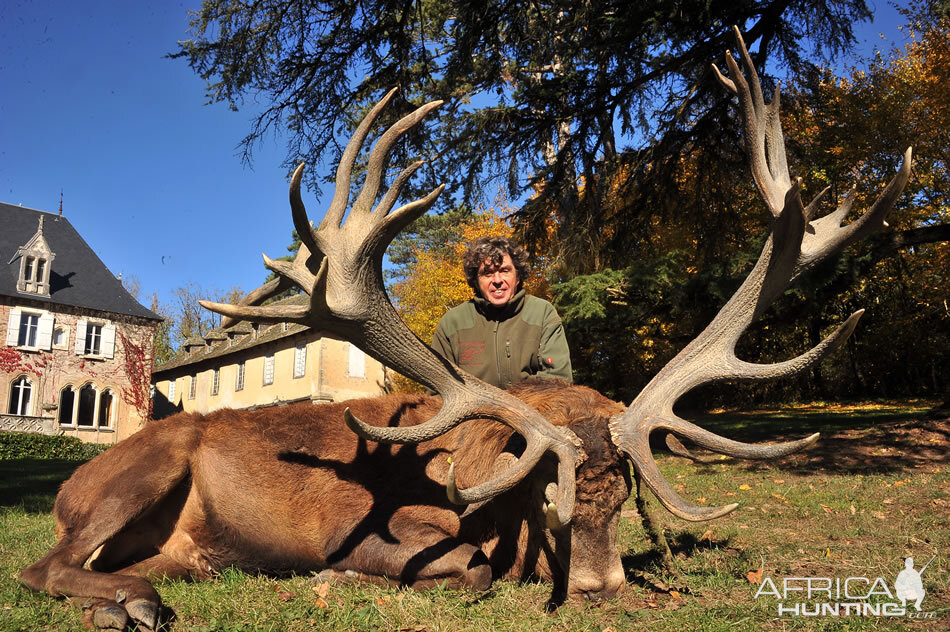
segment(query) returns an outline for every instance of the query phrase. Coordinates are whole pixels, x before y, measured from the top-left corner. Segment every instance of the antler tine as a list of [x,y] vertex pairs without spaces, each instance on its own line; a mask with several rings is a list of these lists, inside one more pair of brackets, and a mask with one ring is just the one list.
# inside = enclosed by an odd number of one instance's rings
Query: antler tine
[[809,223],[810,230],[804,237],[801,257],[796,267],[793,280],[818,263],[852,243],[864,238],[887,224],[885,220],[902,192],[910,176],[912,160],[912,147],[908,147],[904,152],[899,169],[876,199],[869,210],[856,220],[844,226],[841,224],[850,211],[855,195],[855,190],[851,190],[837,210]]
[[[291,182],[290,195],[296,228],[310,236],[292,263],[266,260],[269,268],[311,294],[310,306],[205,305],[232,318],[302,322],[357,344],[370,356],[438,392],[444,401],[437,415],[423,424],[406,428],[375,427],[358,419],[347,410],[343,416],[347,425],[363,439],[389,443],[415,443],[431,439],[470,419],[487,418],[504,423],[526,439],[526,450],[510,467],[488,481],[463,490],[456,489],[453,466],[447,492],[454,503],[479,503],[512,488],[550,451],[558,458],[558,490],[548,509],[556,524],[568,524],[574,507],[574,469],[583,457],[579,439],[568,431],[554,427],[536,411],[508,393],[477,380],[441,358],[413,334],[397,315],[384,290],[381,265],[385,249],[398,231],[430,208],[444,188],[440,186],[427,195],[390,212],[400,189],[422,162],[413,163],[399,174],[374,211],[370,209],[381,183],[385,159],[394,142],[442,102],[427,103],[404,117],[383,134],[371,154],[364,186],[344,222],[351,167],[372,123],[392,95],[392,91],[370,111],[347,146],[337,174],[337,191],[324,220],[312,231],[300,195],[301,164]],[[278,285],[270,284],[252,292],[255,299],[272,293]]]
[[[762,365],[739,360],[734,349],[744,330],[778,298],[793,280],[820,261],[884,224],[884,219],[906,183],[910,171],[911,149],[906,150],[901,168],[865,215],[846,226],[840,226],[854,201],[852,192],[835,212],[813,221],[822,192],[805,208],[800,198],[801,180],[789,177],[779,114],[779,91],[777,87],[772,102],[765,105],[756,71],[738,29],[733,28],[747,77],[743,75],[731,54],[726,59],[730,74],[729,79],[712,66],[719,82],[738,97],[750,167],[757,186],[772,215],[772,232],[750,274],[710,324],[653,378],[624,413],[610,420],[611,437],[662,503],[676,515],[689,520],[704,520],[730,512],[736,505],[713,508],[695,506],[680,498],[660,474],[649,448],[650,432],[660,429],[688,439],[714,452],[747,459],[776,458],[799,450],[817,441],[817,433],[801,440],[769,445],[754,445],[733,441],[705,430],[673,414],[673,404],[685,393],[698,385],[736,379],[761,380],[792,375],[802,371],[839,347],[853,331],[864,310],[854,313],[816,347],[788,361]],[[675,438],[667,441],[673,453],[696,459]]]
[[748,79],[744,76],[730,51],[726,52],[725,58],[732,80],[725,78],[716,66],[712,66],[718,81],[738,97],[744,133],[744,141],[755,183],[773,215],[777,217],[782,210],[785,193],[791,184],[786,158],[779,114],[780,100],[780,84],[776,85],[772,102],[766,105],[757,73],[740,31],[734,26],[733,31]]
[[[271,280],[247,294],[239,303],[241,305],[256,305],[294,286],[288,278],[280,277]],[[233,318],[229,316],[223,316],[221,322],[221,327],[226,329],[240,322],[241,318]],[[219,310],[212,310],[221,313]]]
[[[351,213],[368,213],[376,198],[383,173],[384,162],[390,150],[399,137],[419,123],[429,112],[443,104],[442,100],[437,100],[428,103],[401,119],[382,135],[371,153],[367,168],[367,173],[363,188],[352,206]],[[406,175],[396,179],[387,198],[394,201],[408,177],[418,167],[410,166]],[[388,210],[381,214],[387,214]]]
[[371,127],[379,115],[399,88],[395,87],[388,92],[370,111],[357,128],[347,146],[342,156],[337,170],[335,192],[329,208],[324,218],[320,224],[320,229],[330,225],[339,226],[342,221],[349,197],[350,178],[353,164]]

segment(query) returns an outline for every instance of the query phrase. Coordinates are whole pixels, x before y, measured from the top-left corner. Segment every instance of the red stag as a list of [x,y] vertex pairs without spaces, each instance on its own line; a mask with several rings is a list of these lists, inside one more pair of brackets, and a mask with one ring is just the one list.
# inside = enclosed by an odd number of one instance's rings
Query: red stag
[[[443,188],[392,211],[401,187],[421,163],[404,168],[374,209],[387,155],[394,142],[441,102],[425,104],[384,133],[371,153],[364,185],[343,221],[349,198],[351,168],[371,125],[394,93],[390,92],[365,118],[348,144],[337,171],[335,195],[321,224],[313,230],[300,198],[301,164],[289,187],[293,221],[303,243],[294,262],[265,261],[280,278],[253,291],[241,305],[204,304],[234,320],[305,323],[355,343],[382,362],[432,388],[440,397],[398,395],[318,407],[308,405],[251,412],[221,410],[205,416],[182,414],[152,424],[82,467],[64,484],[54,506],[59,544],[19,576],[24,585],[53,594],[90,598],[95,625],[122,629],[131,619],[141,627],[155,628],[161,601],[149,577],[206,578],[229,566],[266,571],[323,571],[326,575],[423,587],[438,583],[484,589],[495,579],[538,577],[554,582],[554,598],[610,598],[625,584],[616,539],[620,509],[632,489],[629,466],[673,514],[692,521],[724,516],[737,505],[712,508],[690,505],[663,479],[650,452],[649,435],[659,429],[721,454],[756,459],[783,456],[813,443],[818,435],[782,444],[755,446],[722,438],[674,415],[673,403],[694,386],[721,380],[774,378],[802,370],[841,344],[856,326],[858,311],[817,347],[794,359],[766,366],[743,362],[733,353],[739,336],[797,277],[823,259],[881,226],[909,176],[910,149],[899,171],[868,212],[842,227],[853,197],[827,216],[815,219],[818,199],[803,206],[799,182],[789,176],[779,118],[779,92],[766,104],[751,60],[736,30],[745,77],[727,52],[729,79],[715,70],[721,84],[738,96],[746,146],[755,182],[771,214],[771,234],[753,271],[711,324],[664,368],[626,409],[590,389],[550,381],[522,384],[508,393],[484,384],[433,354],[399,319],[385,293],[380,272],[384,249],[400,230],[430,207]],[[293,284],[310,294],[309,306],[259,306],[264,300]],[[670,434],[671,450],[690,455]]]

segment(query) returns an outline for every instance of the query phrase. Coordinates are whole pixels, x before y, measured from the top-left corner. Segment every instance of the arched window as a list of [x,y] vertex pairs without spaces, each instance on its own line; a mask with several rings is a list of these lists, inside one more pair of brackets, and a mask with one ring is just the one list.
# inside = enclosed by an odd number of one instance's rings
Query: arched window
[[32,385],[26,376],[21,376],[12,383],[10,394],[10,398],[8,412],[14,415],[30,415],[30,409],[32,390]]
[[100,396],[98,418],[98,426],[101,428],[109,428],[112,424],[112,420],[114,404],[114,396],[110,390],[104,390]]
[[87,384],[80,389],[79,394],[77,421],[77,426],[83,426],[92,427],[95,419],[95,410],[97,395],[95,387],[91,384]]
[[58,421],[61,425],[72,425],[73,421],[73,415],[75,404],[75,391],[72,386],[65,386],[60,393]]

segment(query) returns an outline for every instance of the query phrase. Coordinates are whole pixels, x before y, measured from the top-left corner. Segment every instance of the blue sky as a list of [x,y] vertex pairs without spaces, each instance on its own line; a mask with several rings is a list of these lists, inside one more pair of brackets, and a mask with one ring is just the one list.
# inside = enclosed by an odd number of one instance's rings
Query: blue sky
[[[198,0],[134,2],[43,0],[6,0],[0,4],[0,201],[53,212],[58,209],[62,189],[64,214],[114,273],[135,276],[141,284],[140,301],[157,292],[162,302],[170,303],[172,289],[190,282],[221,291],[237,285],[247,292],[261,283],[266,274],[259,255],[262,251],[273,257],[284,256],[292,226],[287,198],[287,175],[280,165],[284,156],[283,140],[270,138],[255,150],[253,169],[243,164],[236,148],[249,129],[253,110],[233,112],[223,105],[205,105],[204,84],[183,61],[164,58],[187,34],[189,9],[197,8]],[[883,45],[878,32],[890,41],[900,41],[898,14],[882,0],[870,1],[877,14],[874,23],[860,26],[863,53]],[[312,220],[319,221],[323,207],[305,192]]]

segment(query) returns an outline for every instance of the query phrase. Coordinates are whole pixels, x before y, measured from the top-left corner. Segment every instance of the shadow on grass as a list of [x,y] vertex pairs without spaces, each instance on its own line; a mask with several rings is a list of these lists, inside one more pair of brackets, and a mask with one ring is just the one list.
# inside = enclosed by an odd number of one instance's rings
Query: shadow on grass
[[48,513],[52,510],[55,498],[61,485],[82,462],[67,460],[37,459],[15,459],[11,460],[0,460],[0,507],[17,507],[28,513]]
[[[692,418],[698,425],[723,436],[750,443],[781,441],[800,438],[816,432],[822,433],[817,443],[804,451],[778,460],[761,462],[726,459],[719,463],[735,462],[752,471],[777,467],[800,474],[827,472],[846,474],[893,473],[946,463],[950,457],[950,419],[929,419],[919,412],[891,408],[836,411],[814,408],[809,409],[759,413],[726,413]],[[698,468],[713,471],[712,466],[696,464]]]
[[[668,588],[658,581],[651,571],[664,572],[662,558],[659,551],[656,547],[651,547],[643,551],[635,553],[628,553],[621,556],[621,562],[628,582],[639,585],[650,590],[662,592],[668,592]],[[676,560],[685,560],[712,550],[728,550],[738,554],[739,551],[730,546],[729,538],[718,539],[700,538],[690,532],[683,531],[672,534],[667,534],[670,550]]]

